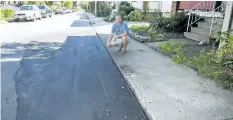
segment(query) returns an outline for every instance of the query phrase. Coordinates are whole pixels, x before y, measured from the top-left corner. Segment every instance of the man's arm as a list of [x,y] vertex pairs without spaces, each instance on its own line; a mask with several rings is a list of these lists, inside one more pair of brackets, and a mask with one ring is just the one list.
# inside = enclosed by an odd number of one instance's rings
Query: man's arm
[[114,25],[113,25],[111,30],[111,34],[110,32],[107,43],[107,46],[110,47],[110,43],[113,38],[114,30]]
[[107,43],[109,44],[113,38],[113,33],[109,34],[109,35]]

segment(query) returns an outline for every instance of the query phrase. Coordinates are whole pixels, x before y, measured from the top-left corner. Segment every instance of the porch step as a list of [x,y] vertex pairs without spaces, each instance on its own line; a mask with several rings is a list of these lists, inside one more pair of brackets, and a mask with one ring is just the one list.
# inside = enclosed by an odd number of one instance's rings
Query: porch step
[[[216,23],[218,23],[223,22],[223,18],[217,17],[219,18],[214,18],[213,22],[214,21]],[[207,23],[211,23],[212,19],[212,17],[204,17],[205,22]]]
[[189,39],[190,39],[200,42],[208,42],[209,41],[209,37],[197,34],[190,32],[184,32],[184,36]]
[[[202,22],[198,22],[198,28],[200,28],[205,29],[209,31],[211,24],[211,23]],[[222,27],[222,25],[220,25],[218,26],[219,23],[215,24],[213,24],[213,26],[215,29],[213,30],[217,31],[221,31]],[[217,27],[217,28],[216,29],[216,27]]]
[[211,25],[211,23],[202,22],[198,22],[198,27],[201,28],[209,30]]
[[197,27],[191,27],[191,32],[197,34],[204,36],[207,36],[208,38],[209,34],[209,30],[207,29],[205,29]]
[[211,18],[212,16],[220,18],[223,18],[223,14],[220,12],[214,12],[214,16],[213,13],[210,11],[201,11],[203,12],[199,11],[192,11],[192,13],[197,15],[201,17],[207,17]]

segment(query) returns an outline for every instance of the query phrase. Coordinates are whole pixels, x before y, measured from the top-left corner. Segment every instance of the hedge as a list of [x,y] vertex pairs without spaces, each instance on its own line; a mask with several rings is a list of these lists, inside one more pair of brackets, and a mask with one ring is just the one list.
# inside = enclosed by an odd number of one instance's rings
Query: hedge
[[1,17],[0,15],[0,19],[12,18],[14,15],[14,10],[11,9],[1,8],[0,13]]

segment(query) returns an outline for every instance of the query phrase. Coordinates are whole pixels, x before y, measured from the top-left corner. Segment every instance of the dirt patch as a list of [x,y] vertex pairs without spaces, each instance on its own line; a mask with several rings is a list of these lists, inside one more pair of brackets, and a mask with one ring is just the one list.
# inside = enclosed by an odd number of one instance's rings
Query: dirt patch
[[[175,43],[179,43],[180,42],[184,44],[184,51],[186,56],[188,57],[192,57],[196,54],[201,53],[199,52],[203,49],[210,50],[212,49],[212,47],[207,45],[203,46],[204,45],[198,45],[198,42],[193,40],[187,39],[171,39],[174,41],[174,45]],[[146,45],[147,45],[151,48],[159,52],[164,54],[165,55],[170,57],[171,56],[173,55],[171,53],[167,53],[163,52],[159,49],[160,45],[161,45],[165,42],[152,42],[150,43],[146,43]]]

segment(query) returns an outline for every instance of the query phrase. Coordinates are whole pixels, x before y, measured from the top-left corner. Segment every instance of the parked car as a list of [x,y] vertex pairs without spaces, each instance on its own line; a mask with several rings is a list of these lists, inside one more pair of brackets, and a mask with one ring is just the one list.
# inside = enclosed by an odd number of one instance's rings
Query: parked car
[[52,17],[52,12],[50,8],[46,5],[40,5],[38,6],[41,11],[42,18]]
[[70,13],[68,12],[70,11],[66,8],[62,8],[64,12],[64,14]]
[[77,10],[78,9],[74,8],[73,7],[72,12],[77,12]]
[[65,14],[64,10],[60,8],[61,9],[56,9],[55,12],[55,14]]
[[41,20],[42,16],[41,17],[40,8],[39,10],[38,6],[34,5],[22,5],[22,7],[21,5],[17,11],[15,11],[14,17],[14,21],[18,22],[19,20],[23,20],[27,21],[30,20],[35,21],[37,19]]
[[68,9],[68,13],[72,13],[73,12],[72,9]]

